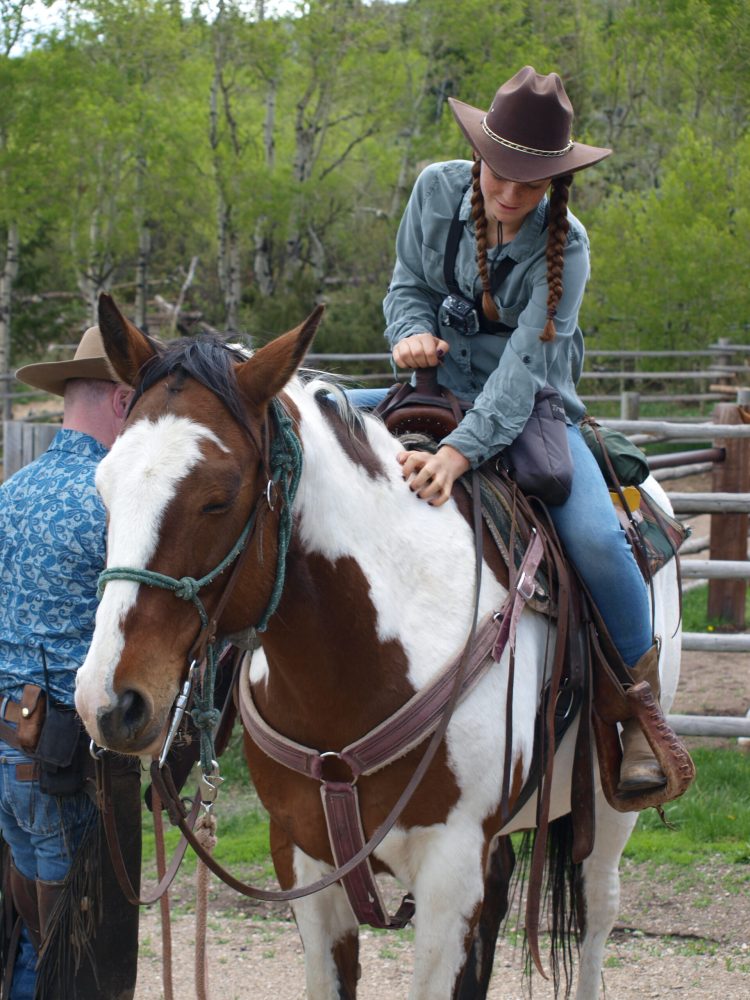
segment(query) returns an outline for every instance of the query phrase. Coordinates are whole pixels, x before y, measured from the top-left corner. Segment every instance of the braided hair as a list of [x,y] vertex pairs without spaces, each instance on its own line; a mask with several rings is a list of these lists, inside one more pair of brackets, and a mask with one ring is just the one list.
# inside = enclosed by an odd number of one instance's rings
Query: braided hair
[[[556,334],[554,319],[563,290],[562,278],[564,263],[564,253],[569,227],[567,212],[570,186],[573,180],[572,173],[552,178],[551,189],[548,234],[546,250],[548,295],[547,304],[547,318],[539,339],[546,342],[553,340]],[[477,264],[483,290],[481,302],[482,312],[488,320],[498,322],[499,314],[492,294],[490,275],[487,259],[487,221],[480,183],[481,159],[475,158],[472,167],[472,192],[471,201],[472,215],[475,225],[477,248]]]
[[484,200],[480,184],[481,161],[477,156],[472,165],[472,193],[471,200],[472,216],[475,226],[477,249],[477,263],[483,290],[481,306],[485,317],[489,320],[495,322],[499,321],[499,314],[492,295],[490,277],[487,259],[487,220],[485,212]]
[[569,227],[567,212],[570,185],[573,179],[571,173],[553,178],[551,188],[548,234],[546,250],[548,296],[547,301],[547,319],[540,338],[544,342],[553,340],[556,335],[554,320],[563,289],[562,277],[564,265],[564,253]]

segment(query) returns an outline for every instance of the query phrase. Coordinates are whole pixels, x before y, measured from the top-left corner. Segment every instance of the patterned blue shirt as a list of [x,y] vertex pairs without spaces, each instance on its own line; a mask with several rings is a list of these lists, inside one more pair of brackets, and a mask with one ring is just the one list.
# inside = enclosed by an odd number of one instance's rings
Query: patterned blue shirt
[[0,486],[0,692],[19,699],[25,682],[45,686],[41,647],[45,649],[52,699],[72,706],[76,672],[84,660],[93,635],[98,577],[105,564],[105,510],[95,488],[95,469],[108,450],[94,438],[77,431],[60,429],[45,453]]

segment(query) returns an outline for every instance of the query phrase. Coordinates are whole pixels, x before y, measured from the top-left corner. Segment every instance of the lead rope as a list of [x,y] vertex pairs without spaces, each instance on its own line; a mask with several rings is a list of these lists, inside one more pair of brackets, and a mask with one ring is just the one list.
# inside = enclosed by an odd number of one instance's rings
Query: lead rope
[[[195,972],[196,996],[197,1000],[209,1000],[208,964],[206,958],[206,943],[208,900],[209,871],[202,860],[198,857],[196,871],[196,929]],[[216,828],[216,818],[212,812],[206,811],[199,817],[194,831],[200,844],[210,855],[217,845]]]

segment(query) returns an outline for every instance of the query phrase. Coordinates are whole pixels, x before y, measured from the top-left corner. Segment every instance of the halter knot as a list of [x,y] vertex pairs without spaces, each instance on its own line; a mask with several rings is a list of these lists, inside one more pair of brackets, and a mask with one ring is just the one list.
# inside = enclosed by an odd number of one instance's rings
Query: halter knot
[[221,715],[220,711],[214,707],[207,708],[199,707],[194,707],[191,712],[191,716],[197,728],[202,731],[208,731],[213,730],[218,723]]
[[200,589],[199,581],[191,577],[182,577],[177,582],[174,592],[177,597],[187,601],[194,601]]

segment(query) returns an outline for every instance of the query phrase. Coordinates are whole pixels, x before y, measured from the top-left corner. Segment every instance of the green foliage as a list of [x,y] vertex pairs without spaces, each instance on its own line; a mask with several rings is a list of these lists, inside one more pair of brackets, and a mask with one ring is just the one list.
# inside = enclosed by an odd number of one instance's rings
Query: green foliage
[[170,0],[78,0],[65,6],[63,22],[22,51],[11,47],[28,5],[20,0],[3,4],[5,53],[0,52],[0,243],[12,222],[21,230],[20,272],[15,285],[12,349],[16,362],[53,341],[72,342],[88,322],[97,288],[110,287],[130,311],[138,265],[151,295],[175,302],[193,257],[199,261],[183,307],[189,316],[221,329],[227,321],[228,278],[222,261],[234,246],[239,326],[261,341],[299,321],[318,300],[330,306],[316,347],[330,351],[382,350],[382,299],[390,276],[396,228],[414,179],[424,163],[469,153],[446,103],[451,96],[486,107],[500,82],[525,63],[562,73],[576,110],[575,138],[614,148],[613,157],[576,179],[573,207],[591,230],[593,273],[581,321],[597,347],[696,347],[720,336],[745,337],[748,311],[750,148],[746,127],[750,96],[745,54],[750,46],[750,9],[744,0],[579,0],[504,0],[500,7],[472,0],[457,5],[451,0],[302,0],[271,15],[261,3],[180,4]]

